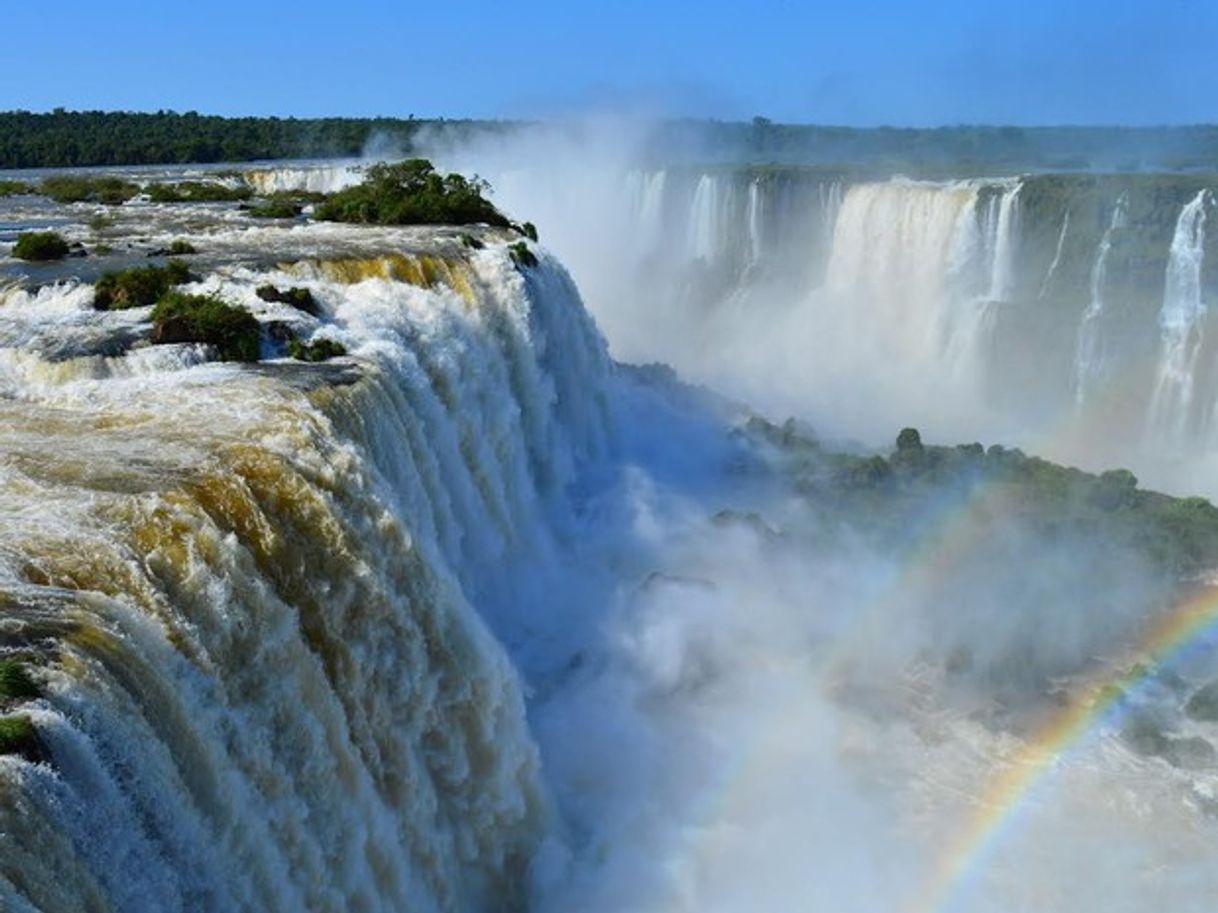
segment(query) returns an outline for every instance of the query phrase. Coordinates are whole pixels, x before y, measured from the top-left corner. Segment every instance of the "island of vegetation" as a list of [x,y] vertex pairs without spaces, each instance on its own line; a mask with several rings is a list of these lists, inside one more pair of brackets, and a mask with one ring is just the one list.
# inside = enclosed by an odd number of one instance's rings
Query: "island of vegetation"
[[379,164],[368,167],[361,183],[333,194],[315,207],[314,218],[325,221],[389,225],[426,224],[448,224],[457,225],[480,223],[508,228],[512,223],[483,196],[489,187],[484,182],[454,173],[443,175],[427,159],[415,158],[392,164]]
[[68,242],[56,232],[49,231],[45,232],[25,232],[18,235],[12,250],[13,257],[32,262],[43,262],[59,260],[67,256],[70,249]]

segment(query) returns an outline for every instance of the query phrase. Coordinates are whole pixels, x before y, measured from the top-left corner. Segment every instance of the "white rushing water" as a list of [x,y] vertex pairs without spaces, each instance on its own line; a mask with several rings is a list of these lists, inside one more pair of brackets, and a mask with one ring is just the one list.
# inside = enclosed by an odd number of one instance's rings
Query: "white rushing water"
[[1203,298],[1201,278],[1209,190],[1202,190],[1181,210],[1173,236],[1166,272],[1165,289],[1159,320],[1161,335],[1161,351],[1150,415],[1152,429],[1179,443],[1188,429],[1193,398],[1197,358],[1202,344],[1203,322],[1207,310]]
[[[511,902],[527,893],[527,864],[547,823],[536,749],[527,730],[517,674],[480,614],[505,596],[504,568],[546,551],[546,529],[577,464],[596,460],[609,444],[608,360],[568,278],[547,260],[527,282],[501,248],[429,268],[451,278],[425,287],[376,276],[376,261],[290,266],[287,273],[227,269],[200,287],[346,343],[359,374],[309,393],[309,372],[253,371],[199,362],[194,347],[157,348],[50,363],[29,351],[34,326],[61,330],[96,320],[88,288],[69,284],[0,306],[0,374],[3,378],[0,565],[6,644],[25,643],[46,667],[43,698],[26,708],[56,766],[0,758],[0,903],[5,909],[163,911],[474,910]],[[326,325],[253,295],[262,282],[304,284],[326,310]],[[114,319],[138,327],[145,310],[114,314]]]
[[1127,199],[1122,194],[1114,204],[1108,226],[1101,238],[1090,275],[1090,298],[1081,316],[1077,331],[1074,362],[1074,393],[1076,406],[1081,409],[1103,375],[1105,368],[1104,338],[1103,333],[1104,299],[1108,260],[1112,247],[1114,234],[1125,226]]
[[1060,265],[1065,241],[1069,227],[1070,217],[1070,211],[1067,209],[1063,216],[1062,224],[1057,240],[1053,257],[1041,283],[1038,298],[1044,299],[1050,287],[1050,284]]

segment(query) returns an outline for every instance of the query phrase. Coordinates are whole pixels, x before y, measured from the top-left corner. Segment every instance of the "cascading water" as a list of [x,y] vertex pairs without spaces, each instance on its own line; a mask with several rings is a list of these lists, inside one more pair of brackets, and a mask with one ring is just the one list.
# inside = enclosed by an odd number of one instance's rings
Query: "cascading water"
[[1063,217],[1060,231],[1058,235],[1053,257],[1041,283],[1038,298],[1044,299],[1050,288],[1051,282],[1061,263],[1062,254],[1070,222],[1070,211],[1067,209]]
[[363,178],[360,164],[348,164],[317,166],[282,167],[253,169],[243,173],[244,180],[259,194],[270,194],[283,192],[300,191],[316,193],[331,193],[359,183]]
[[667,174],[664,170],[649,173],[633,172],[631,178],[636,191],[634,207],[638,228],[637,242],[639,250],[645,254],[653,252],[659,243],[664,231],[664,198]]
[[1181,210],[1172,240],[1167,267],[1163,302],[1159,317],[1161,336],[1161,352],[1150,412],[1151,430],[1179,442],[1185,435],[1189,424],[1194,388],[1197,357],[1200,350],[1206,306],[1203,300],[1201,278],[1209,191],[1203,189]]
[[1102,320],[1104,313],[1104,295],[1108,259],[1112,249],[1114,234],[1125,226],[1127,198],[1123,193],[1115,203],[1108,226],[1101,238],[1090,276],[1090,299],[1080,318],[1076,338],[1074,365],[1074,390],[1076,407],[1083,407],[1097,382],[1102,378],[1105,368],[1105,358]]
[[696,185],[690,211],[688,234],[691,258],[708,263],[712,261],[718,251],[720,238],[721,203],[720,182],[712,175],[704,174],[699,179]]
[[[87,285],[9,293],[0,315],[4,470],[0,471],[0,599],[5,607],[4,645],[36,668],[43,696],[24,706],[54,767],[0,757],[0,905],[6,909],[130,911],[468,910],[512,907],[527,889],[526,868],[546,824],[538,766],[515,671],[472,603],[492,616],[513,610],[503,570],[546,548],[550,520],[576,467],[602,455],[608,442],[608,360],[568,278],[547,260],[523,278],[501,248],[464,256],[451,253],[364,261],[304,260],[270,272],[228,267],[201,285],[268,317],[341,338],[356,358],[330,366],[270,365],[259,371],[201,363],[197,347],[161,347],[48,361],[38,339],[64,335],[87,348],[141,326],[147,312],[129,311],[98,321]],[[257,298],[253,289],[266,282],[304,284],[325,309],[326,324]]]
[[826,281],[826,292],[836,311],[836,320],[847,336],[877,342],[882,347],[870,357],[934,369],[945,356],[952,372],[971,372],[983,342],[988,305],[1009,293],[1018,185],[1003,189],[983,204],[980,183],[937,184],[896,180],[888,182],[856,185],[847,191],[838,215],[832,239]]
[[755,179],[749,183],[747,208],[747,217],[749,245],[749,265],[756,265],[762,258],[762,237],[761,186],[759,180]]
[[1017,200],[1022,185],[1017,183],[1013,187],[1002,192],[995,203],[991,203],[991,210],[996,210],[993,217],[992,228],[987,224],[986,237],[987,241],[992,238],[990,261],[990,280],[987,298],[992,301],[1005,301],[1011,298],[1015,277],[1015,247],[1018,237],[1018,213]]

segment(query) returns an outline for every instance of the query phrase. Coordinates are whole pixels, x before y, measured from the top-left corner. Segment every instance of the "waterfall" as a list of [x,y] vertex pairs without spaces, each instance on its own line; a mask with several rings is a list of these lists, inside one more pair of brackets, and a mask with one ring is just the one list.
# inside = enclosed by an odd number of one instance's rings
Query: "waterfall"
[[1188,423],[1194,388],[1194,372],[1202,336],[1202,323],[1206,310],[1202,295],[1201,274],[1205,233],[1207,190],[1202,190],[1182,208],[1173,236],[1166,271],[1164,296],[1159,318],[1161,349],[1150,413],[1151,429],[1176,440],[1183,436]]
[[358,183],[363,179],[361,168],[358,164],[323,165],[254,169],[245,171],[242,176],[247,184],[260,194],[295,191],[322,193],[332,193]]
[[1018,238],[1018,214],[1017,201],[1022,185],[1017,183],[1012,187],[1004,191],[998,199],[997,210],[992,232],[993,237],[988,298],[992,301],[1007,301],[1013,292],[1015,248]]
[[1105,358],[1101,322],[1104,310],[1104,287],[1108,258],[1111,250],[1114,233],[1125,226],[1127,202],[1127,197],[1123,192],[1117,199],[1107,228],[1101,238],[1090,277],[1090,299],[1081,316],[1076,336],[1074,367],[1074,389],[1076,406],[1082,408],[1092,387],[1105,371]]
[[635,173],[637,185],[637,202],[635,208],[638,229],[637,240],[640,250],[646,253],[653,253],[664,232],[663,207],[667,173],[662,170],[650,173]]
[[1038,295],[1039,299],[1044,299],[1047,293],[1053,278],[1060,265],[1066,236],[1068,231],[1070,220],[1070,211],[1066,209],[1057,241],[1054,255],[1042,281]]
[[850,186],[841,204],[832,237],[826,281],[827,292],[836,303],[836,319],[846,334],[878,339],[882,347],[876,356],[939,370],[966,373],[977,367],[990,299],[1007,293],[1015,231],[1014,211],[1018,185],[1003,190],[982,212],[981,184],[974,182],[931,183],[899,180]]
[[720,182],[716,177],[704,173],[698,180],[691,205],[687,235],[689,242],[690,258],[711,262],[719,250],[720,214]]
[[761,188],[760,179],[755,178],[749,183],[747,209],[747,218],[750,255],[749,260],[750,266],[760,262],[762,249],[762,235]]
[[[96,315],[86,286],[70,284],[9,296],[0,313],[0,372],[12,394],[0,399],[0,507],[0,596],[6,609],[1,650],[24,657],[43,694],[23,705],[52,764],[0,756],[0,905],[6,909],[172,911],[469,911],[518,907],[546,814],[517,675],[485,618],[520,610],[509,574],[546,549],[577,468],[599,459],[609,445],[608,358],[568,276],[547,256],[524,277],[499,245],[471,254],[404,255],[387,263],[302,261],[267,271],[230,267],[198,284],[260,314],[342,339],[353,357],[314,367],[293,361],[250,368],[198,362],[190,347],[157,347],[55,360],[24,347],[41,321],[70,335],[99,316],[115,340],[146,317],[146,310]],[[329,317],[324,323],[255,296],[266,282],[307,286]]]

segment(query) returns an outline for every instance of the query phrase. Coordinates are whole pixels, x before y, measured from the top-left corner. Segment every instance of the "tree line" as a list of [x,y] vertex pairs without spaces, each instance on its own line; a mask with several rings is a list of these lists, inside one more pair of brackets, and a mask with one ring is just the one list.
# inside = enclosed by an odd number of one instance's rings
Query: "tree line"
[[409,154],[420,131],[435,127],[458,141],[465,134],[505,128],[506,124],[486,121],[379,118],[331,118],[225,117],[163,111],[153,113],[55,110],[44,114],[24,111],[0,112],[0,169],[24,168],[236,162],[266,159],[360,156],[372,138]]

